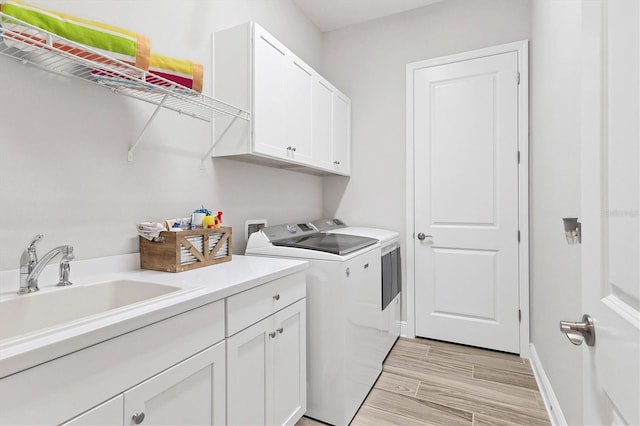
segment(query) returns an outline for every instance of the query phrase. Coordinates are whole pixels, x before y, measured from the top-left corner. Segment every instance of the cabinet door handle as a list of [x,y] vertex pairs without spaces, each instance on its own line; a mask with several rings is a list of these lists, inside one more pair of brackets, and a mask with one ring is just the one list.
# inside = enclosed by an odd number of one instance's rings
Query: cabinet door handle
[[366,269],[370,266],[369,265],[367,262],[364,266],[364,269]]
[[132,419],[133,422],[137,425],[141,424],[144,420],[145,416],[144,412],[140,412],[142,413],[137,413],[133,414]]
[[276,332],[274,331],[275,332],[270,332],[269,335],[271,338],[275,338],[276,336]]
[[283,327],[281,327],[277,329],[277,332],[280,334],[284,333],[283,332]]
[[273,298],[276,302],[277,301],[280,299],[280,295],[278,294],[277,294],[273,296]]
[[333,162],[335,165],[340,165],[340,161],[336,160]]

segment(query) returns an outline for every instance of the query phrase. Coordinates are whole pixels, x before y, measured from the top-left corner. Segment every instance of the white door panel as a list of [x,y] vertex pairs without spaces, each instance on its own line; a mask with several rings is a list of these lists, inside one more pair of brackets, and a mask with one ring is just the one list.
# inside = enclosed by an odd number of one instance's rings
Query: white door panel
[[[463,78],[448,80],[434,72],[430,79],[443,79],[443,81],[431,84],[431,106],[432,139],[431,153],[431,191],[432,221],[434,225],[457,224],[476,225],[480,224],[495,225],[495,145],[494,125],[495,75],[467,76]],[[459,179],[467,175],[470,179]]]
[[640,251],[640,179],[638,171],[640,160],[639,140],[640,96],[640,6],[637,0],[583,1],[583,49],[582,216],[582,257],[583,310],[593,318],[595,326],[595,345],[590,348],[583,346],[584,364],[584,423],[640,425]]
[[284,107],[285,103],[280,101],[283,94],[287,93],[285,79],[288,69],[288,63],[283,46],[276,45],[274,40],[268,40],[256,29],[254,60],[254,113],[253,119],[254,149],[258,152],[268,155],[282,158],[287,156],[286,146],[287,112]]
[[333,103],[334,113],[333,118],[334,122],[333,133],[333,163],[335,170],[348,175],[350,173],[351,127],[351,100],[337,92],[334,96]]
[[424,68],[414,72],[415,216],[415,230],[429,236],[415,240],[416,314],[416,335],[512,352],[519,352],[518,203],[518,54],[516,51]]
[[267,417],[267,385],[272,382],[272,369],[268,367],[271,363],[271,357],[268,347],[268,334],[273,328],[273,319],[269,317],[261,321],[227,339],[227,374],[230,379],[227,382],[227,423],[231,425],[247,425],[268,424]]
[[[496,285],[497,281],[496,272],[496,251],[487,251],[434,249],[434,263],[433,267],[434,279],[434,291],[432,296],[434,307],[434,316],[441,316],[458,317],[470,320],[496,320]],[[460,294],[466,294],[462,299]],[[464,268],[459,267],[464,264]]]
[[287,63],[287,72],[286,91],[282,94],[289,97],[287,104],[289,108],[285,113],[286,126],[285,124],[287,146],[291,148],[288,153],[290,159],[296,161],[311,162],[313,157],[312,138],[312,110],[313,104],[312,100],[313,92],[313,71],[303,63],[294,61]]
[[333,99],[334,95],[333,88],[317,77],[314,83],[313,102],[313,114],[314,118],[313,125],[313,150],[314,158],[320,167],[329,168],[333,166],[332,160],[333,130]]
[[225,343],[221,342],[166,370],[129,390],[124,393],[124,414],[125,424],[134,424],[132,417],[143,413],[144,424],[155,425],[218,425],[224,424],[226,419],[225,412]]

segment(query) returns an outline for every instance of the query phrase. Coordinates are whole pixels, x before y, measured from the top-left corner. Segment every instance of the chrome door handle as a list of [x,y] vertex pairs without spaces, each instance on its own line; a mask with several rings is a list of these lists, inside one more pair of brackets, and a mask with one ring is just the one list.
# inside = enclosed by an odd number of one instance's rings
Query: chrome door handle
[[424,233],[420,232],[417,236],[418,239],[422,241],[426,238],[433,238],[432,235],[425,235]]
[[574,345],[580,345],[584,341],[589,346],[594,346],[595,342],[595,329],[593,320],[588,314],[584,314],[582,318],[582,322],[576,322],[560,321],[560,329]]

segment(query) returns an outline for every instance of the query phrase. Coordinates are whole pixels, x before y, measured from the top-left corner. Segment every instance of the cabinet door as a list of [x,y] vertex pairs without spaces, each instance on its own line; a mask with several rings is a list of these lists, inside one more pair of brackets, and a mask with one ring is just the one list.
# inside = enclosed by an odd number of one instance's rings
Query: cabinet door
[[123,414],[124,398],[122,394],[117,396],[63,424],[62,426],[106,426],[123,425]]
[[153,377],[124,393],[124,425],[141,424],[143,419],[145,425],[225,425],[225,342],[222,342],[199,353]]
[[313,76],[314,72],[305,63],[294,58],[290,58],[287,65],[288,71],[288,76],[286,84],[286,97],[288,100],[286,104],[286,116],[287,144],[288,158],[293,161],[309,165],[312,161],[313,152],[312,139],[312,112]]
[[271,316],[228,338],[227,343],[227,423],[231,425],[266,425],[267,421],[266,391],[268,384],[272,382],[273,370],[267,366],[271,363],[269,351],[269,340],[273,338],[268,334],[276,332],[273,328],[273,317]]
[[271,341],[273,352],[273,387],[270,393],[272,397],[269,401],[273,408],[273,425],[294,425],[306,411],[306,300],[304,299],[274,314],[274,320],[276,335]]
[[291,145],[287,143],[287,126],[289,122],[286,115],[289,110],[286,106],[287,92],[287,83],[285,79],[289,71],[289,60],[287,56],[287,50],[278,42],[263,31],[260,27],[256,26],[254,38],[254,64],[253,69],[254,75],[253,114],[253,149],[258,153],[277,158],[286,159],[290,151],[285,148]]
[[351,132],[351,103],[350,99],[340,93],[336,93],[333,100],[334,113],[333,118],[334,123],[333,128],[333,162],[335,171],[342,174],[349,175],[350,171]]
[[333,158],[333,103],[334,91],[332,86],[320,78],[316,78],[314,82],[313,105],[313,150],[314,162],[318,167],[330,170],[334,169]]

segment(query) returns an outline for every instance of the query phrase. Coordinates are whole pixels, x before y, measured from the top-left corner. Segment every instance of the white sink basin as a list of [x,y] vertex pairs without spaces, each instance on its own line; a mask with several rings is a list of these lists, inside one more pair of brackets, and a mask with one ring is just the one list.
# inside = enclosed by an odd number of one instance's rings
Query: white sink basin
[[102,313],[180,290],[180,287],[136,281],[124,280],[119,280],[84,286],[69,287],[48,292],[24,295],[0,302],[0,341],[54,326],[93,315]]

